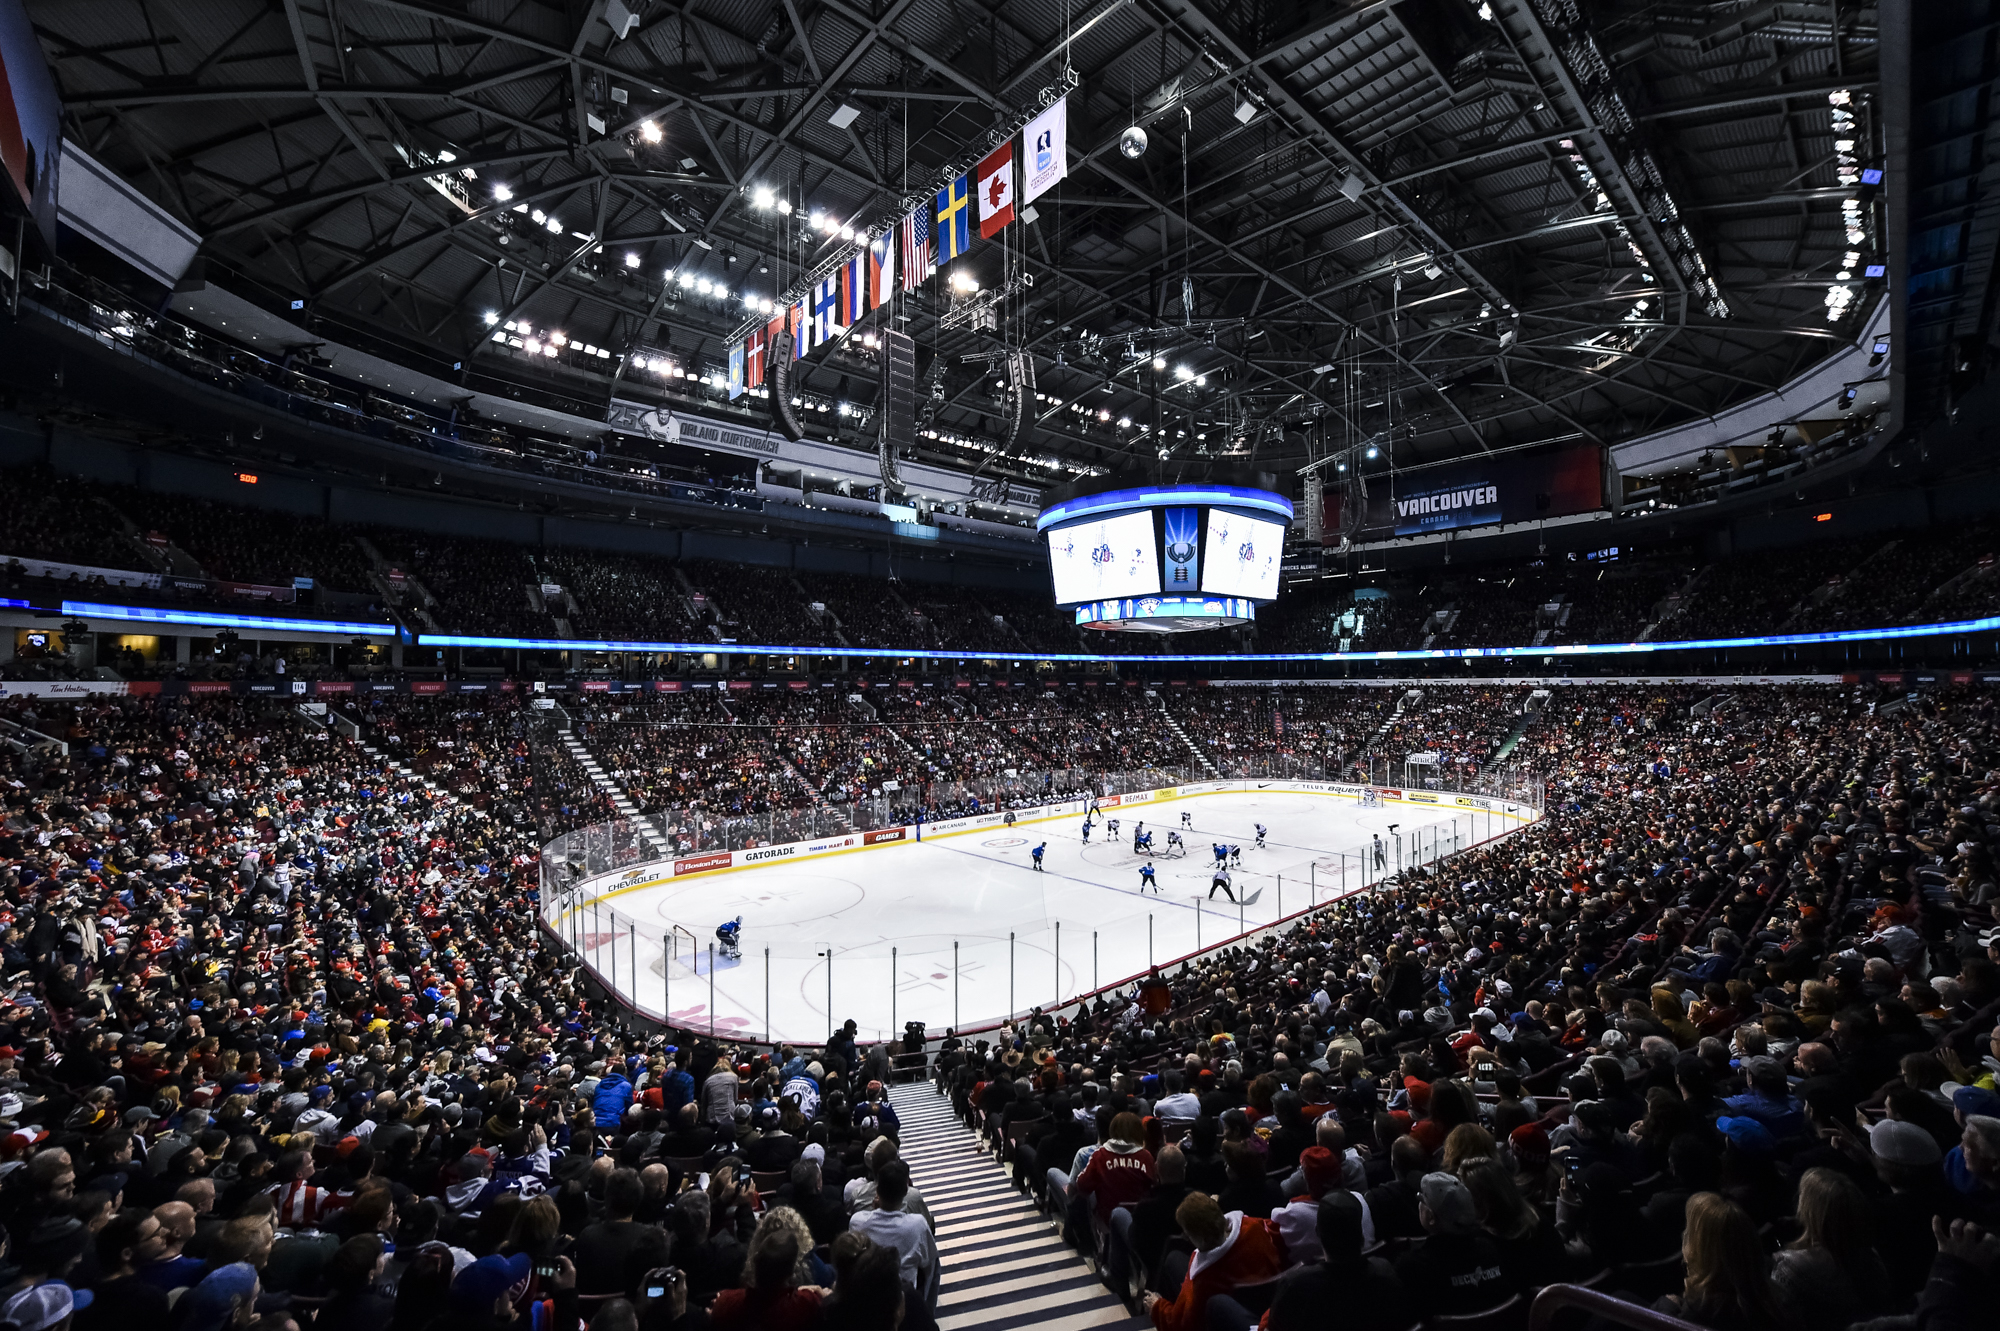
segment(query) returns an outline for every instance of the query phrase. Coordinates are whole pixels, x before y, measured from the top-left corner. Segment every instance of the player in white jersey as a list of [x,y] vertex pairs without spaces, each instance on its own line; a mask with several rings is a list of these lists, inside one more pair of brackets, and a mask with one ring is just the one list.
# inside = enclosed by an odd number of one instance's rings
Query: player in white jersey
[[1186,850],[1185,845],[1178,831],[1169,831],[1168,835],[1167,848],[1169,855],[1178,848],[1184,856]]
[[1255,846],[1258,848],[1264,848],[1267,831],[1266,827],[1260,823],[1254,824],[1255,836]]
[[1185,829],[1191,829],[1191,812],[1187,810],[1182,810],[1180,816],[1181,826]]

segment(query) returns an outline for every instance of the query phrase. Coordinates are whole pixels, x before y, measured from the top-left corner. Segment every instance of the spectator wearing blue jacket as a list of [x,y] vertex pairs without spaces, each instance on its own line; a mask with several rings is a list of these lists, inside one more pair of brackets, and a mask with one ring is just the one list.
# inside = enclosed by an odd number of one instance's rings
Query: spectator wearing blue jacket
[[1749,1091],[1723,1101],[1726,1116],[1746,1117],[1761,1123],[1776,1140],[1804,1136],[1809,1128],[1801,1101],[1790,1093],[1789,1082],[1782,1064],[1776,1058],[1758,1057],[1746,1061]]
[[684,1065],[688,1056],[685,1051],[673,1050],[672,1058],[659,1082],[663,1118],[669,1122],[674,1121],[680,1107],[694,1100],[696,1095],[696,1088],[693,1080]]
[[882,1082],[870,1081],[866,1088],[865,1097],[853,1105],[852,1116],[855,1126],[865,1131],[893,1137],[900,1136],[900,1119],[886,1095]]
[[620,1126],[625,1111],[632,1101],[634,1090],[632,1084],[623,1073],[615,1068],[607,1068],[594,1093],[592,1106],[596,1125],[601,1129],[613,1129]]

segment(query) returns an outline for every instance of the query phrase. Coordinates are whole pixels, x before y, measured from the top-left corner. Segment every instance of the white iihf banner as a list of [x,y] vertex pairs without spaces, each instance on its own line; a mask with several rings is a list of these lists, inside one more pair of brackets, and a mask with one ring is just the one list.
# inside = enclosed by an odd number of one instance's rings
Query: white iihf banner
[[1022,204],[1027,205],[1067,176],[1066,143],[1066,97],[1059,100],[1027,124],[1023,131],[1022,171],[1023,175]]

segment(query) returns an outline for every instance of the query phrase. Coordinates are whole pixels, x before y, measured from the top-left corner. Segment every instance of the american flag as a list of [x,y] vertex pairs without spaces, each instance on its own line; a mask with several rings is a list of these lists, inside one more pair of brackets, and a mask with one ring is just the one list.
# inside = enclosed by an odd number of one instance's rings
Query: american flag
[[917,290],[928,277],[932,268],[930,227],[930,211],[926,208],[919,208],[901,223],[902,239],[902,286],[904,290]]

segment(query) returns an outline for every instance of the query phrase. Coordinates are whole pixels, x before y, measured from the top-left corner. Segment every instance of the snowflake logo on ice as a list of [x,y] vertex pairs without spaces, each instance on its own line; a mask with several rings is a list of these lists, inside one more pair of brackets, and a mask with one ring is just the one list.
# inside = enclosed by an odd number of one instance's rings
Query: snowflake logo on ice
[[1097,546],[1093,551],[1091,556],[1093,563],[1100,565],[1108,564],[1114,561],[1116,557],[1108,542]]
[[1239,562],[1252,563],[1257,559],[1254,542],[1246,541],[1239,546],[1238,553]]

